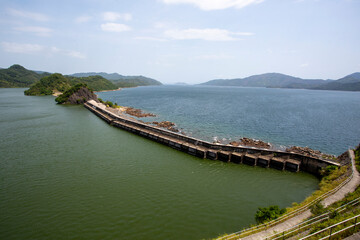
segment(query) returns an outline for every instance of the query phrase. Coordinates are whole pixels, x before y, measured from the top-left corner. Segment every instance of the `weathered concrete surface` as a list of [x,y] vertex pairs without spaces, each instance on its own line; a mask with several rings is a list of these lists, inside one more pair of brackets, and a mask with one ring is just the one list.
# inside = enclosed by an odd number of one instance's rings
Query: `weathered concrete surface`
[[[306,211],[298,215],[268,229],[254,234],[240,239],[249,240],[259,240],[266,239],[266,236],[270,236],[276,232],[282,232],[298,224],[304,220],[311,216],[310,210],[306,210]],[[331,205],[331,204],[344,198],[347,193],[353,192],[360,183],[360,176],[356,169],[355,162],[354,152],[350,149],[349,154],[352,162],[353,178],[346,184],[334,194],[326,198],[321,202],[325,206]],[[233,238],[236,239],[238,238]]]

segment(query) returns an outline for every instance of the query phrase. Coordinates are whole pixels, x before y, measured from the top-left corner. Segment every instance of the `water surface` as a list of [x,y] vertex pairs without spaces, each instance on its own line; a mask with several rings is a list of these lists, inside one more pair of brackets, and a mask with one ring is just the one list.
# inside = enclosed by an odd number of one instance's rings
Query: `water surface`
[[222,233],[236,231],[254,222],[254,217],[257,207],[275,204],[284,207],[301,201],[317,188],[318,181],[314,176],[304,173],[293,173],[199,159],[113,127],[109,125],[81,106],[68,106],[56,105],[53,97],[29,97],[23,95],[23,89],[0,89],[0,239],[176,239],[199,239],[215,237]]

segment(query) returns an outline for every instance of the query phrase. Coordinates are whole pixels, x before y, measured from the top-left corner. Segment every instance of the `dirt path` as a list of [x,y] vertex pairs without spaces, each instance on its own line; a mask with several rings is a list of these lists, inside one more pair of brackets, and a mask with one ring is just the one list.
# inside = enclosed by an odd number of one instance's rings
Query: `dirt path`
[[[268,229],[254,234],[240,239],[249,240],[257,240],[264,239],[268,236],[273,234],[275,232],[281,232],[289,228],[294,226],[307,218],[311,216],[310,210],[308,210],[298,215]],[[344,198],[347,193],[353,192],[360,183],[360,176],[356,169],[355,164],[355,158],[353,150],[349,150],[350,157],[352,162],[352,168],[354,173],[353,177],[350,181],[334,194],[324,199],[322,202],[323,206],[327,206],[331,204]]]

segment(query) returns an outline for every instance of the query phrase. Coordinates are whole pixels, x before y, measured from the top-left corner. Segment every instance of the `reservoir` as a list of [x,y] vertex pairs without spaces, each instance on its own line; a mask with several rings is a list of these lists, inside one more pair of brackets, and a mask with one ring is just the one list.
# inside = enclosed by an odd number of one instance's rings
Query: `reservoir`
[[[52,96],[30,97],[23,95],[24,89],[0,89],[0,234],[0,239],[62,239],[66,238],[83,239],[199,239],[215,237],[226,232],[234,232],[255,222],[254,217],[257,208],[272,205],[289,206],[294,202],[300,202],[317,189],[318,179],[309,174],[275,170],[197,158],[108,125],[82,106],[70,106],[56,105]],[[226,130],[242,118],[233,118],[231,114],[225,116],[224,108],[230,113],[229,104],[222,109],[217,105],[209,106],[204,95],[214,95],[213,88],[179,87],[166,86],[161,87],[138,88],[98,94],[105,100],[115,101],[120,105],[138,107],[158,114],[158,118],[175,122],[187,132],[207,138],[217,136],[231,138],[246,133],[256,135],[250,125],[240,125],[231,133]],[[257,134],[269,140],[273,131],[260,129]],[[289,115],[289,125],[297,123],[297,116]],[[173,96],[173,105],[164,101],[164,95]],[[231,106],[241,109],[236,99],[232,99]],[[301,140],[302,133],[293,142],[304,141],[309,145],[309,140]],[[278,135],[279,143],[283,137],[281,125]],[[248,104],[248,114],[257,114]],[[253,101],[264,95],[259,93],[253,95]],[[191,104],[194,94],[201,97]],[[346,135],[347,145],[354,139]],[[327,149],[328,143],[320,144],[322,149]],[[270,102],[272,108],[277,105]],[[274,117],[278,115],[274,109]],[[315,117],[319,115],[307,113]],[[275,89],[260,89],[271,91]],[[214,98],[219,98],[219,92]]]

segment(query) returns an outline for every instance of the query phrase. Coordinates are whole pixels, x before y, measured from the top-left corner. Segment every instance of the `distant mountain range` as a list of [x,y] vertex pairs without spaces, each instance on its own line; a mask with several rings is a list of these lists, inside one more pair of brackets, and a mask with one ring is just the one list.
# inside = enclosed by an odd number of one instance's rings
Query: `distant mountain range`
[[78,77],[99,76],[100,76],[113,82],[116,86],[121,87],[130,87],[143,86],[158,85],[162,85],[162,83],[158,81],[157,80],[142,76],[124,76],[117,73],[113,73],[109,74],[104,72],[89,72],[87,73],[76,73],[71,75],[71,76]]
[[218,79],[209,81],[201,84],[201,85],[224,86],[258,87],[279,88],[313,89],[318,90],[331,90],[354,91],[360,91],[360,73],[358,72],[349,75],[337,80],[308,79],[303,79],[283,74],[277,73],[268,73],[259,75],[255,75],[248,77],[244,78],[228,79]]
[[[71,78],[73,82],[86,81],[92,82],[88,84],[90,88],[92,84],[94,90],[102,90],[125,87],[147,86],[152,85],[162,85],[162,83],[156,80],[142,76],[124,76],[116,73],[108,74],[103,72],[97,73],[92,72],[88,73],[77,73],[70,75],[64,77]],[[6,69],[0,68],[0,88],[28,87],[33,85],[40,81],[44,77],[51,75],[52,74],[47,72],[41,71],[35,71],[29,70],[20,65],[15,64],[10,67]]]

